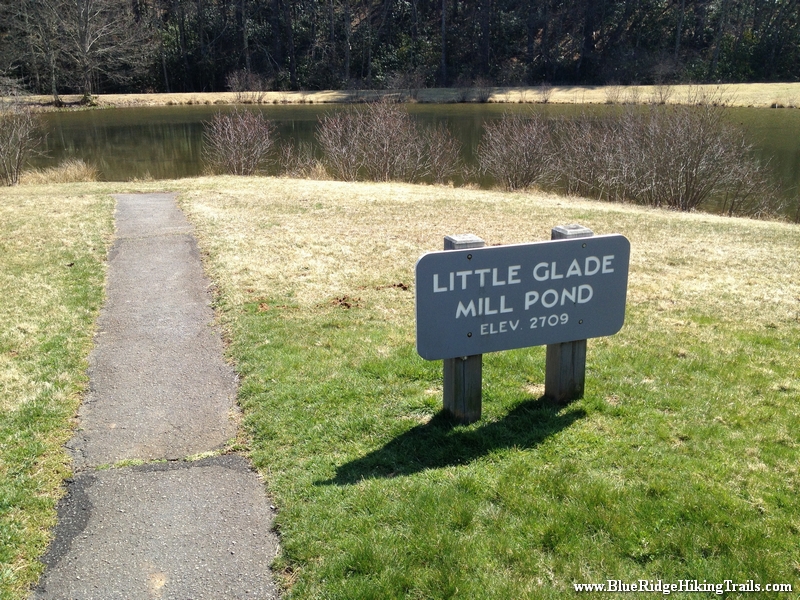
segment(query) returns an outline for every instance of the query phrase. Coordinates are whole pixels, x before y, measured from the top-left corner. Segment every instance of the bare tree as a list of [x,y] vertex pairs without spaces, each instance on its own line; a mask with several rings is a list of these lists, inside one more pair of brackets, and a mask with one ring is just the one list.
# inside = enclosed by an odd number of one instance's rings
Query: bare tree
[[4,47],[13,54],[12,65],[15,70],[24,66],[29,74],[29,81],[36,89],[47,90],[52,96],[55,104],[60,104],[58,88],[61,66],[61,25],[62,11],[61,0],[21,0],[2,4],[2,16],[13,35],[8,36],[8,45],[4,43]]
[[113,81],[125,81],[134,77],[149,64],[155,48],[153,32],[146,21],[134,14],[133,8],[129,0],[63,0],[61,16],[62,44],[63,53],[75,71],[85,101],[89,101],[96,88],[96,83],[101,74]]
[[35,153],[42,140],[38,118],[29,109],[10,103],[1,103],[0,108],[0,182],[6,185],[16,185],[19,181],[20,174],[31,155]]

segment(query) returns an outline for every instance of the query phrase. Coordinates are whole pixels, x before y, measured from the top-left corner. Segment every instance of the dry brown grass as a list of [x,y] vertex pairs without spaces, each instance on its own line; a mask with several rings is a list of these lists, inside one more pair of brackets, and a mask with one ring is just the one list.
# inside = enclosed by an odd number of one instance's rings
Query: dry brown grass
[[327,305],[333,298],[358,298],[366,305],[380,306],[386,318],[409,329],[413,313],[413,294],[397,294],[396,283],[413,284],[415,262],[423,252],[441,249],[443,235],[474,232],[493,245],[549,239],[551,226],[578,221],[599,233],[622,233],[632,244],[629,302],[650,308],[661,326],[670,326],[665,320],[687,309],[713,314],[727,322],[746,319],[767,324],[800,319],[800,260],[795,249],[800,247],[800,228],[786,224],[654,210],[547,195],[509,193],[399,184],[349,183],[257,178],[253,179],[200,179],[182,187],[181,201],[214,259],[210,266],[212,278],[226,288],[225,294],[234,304],[271,299],[288,300],[306,308]]
[[70,183],[91,182],[97,181],[99,174],[98,170],[80,159],[68,159],[54,167],[25,171],[21,174],[19,183],[23,185],[31,185],[54,184]]
[[[22,407],[45,399],[72,412],[86,383],[84,358],[67,367],[48,358],[40,343],[57,338],[59,349],[66,345],[83,358],[89,350],[92,319],[98,307],[103,258],[112,228],[110,192],[177,191],[207,254],[205,264],[226,302],[239,303],[298,305],[299,310],[282,310],[284,319],[305,311],[344,310],[341,300],[346,296],[365,311],[395,325],[394,339],[383,338],[373,351],[378,354],[413,340],[413,282],[415,262],[422,253],[441,248],[443,235],[472,232],[495,244],[549,239],[551,226],[579,221],[599,233],[626,234],[632,246],[628,302],[639,309],[636,322],[651,330],[651,340],[662,330],[684,330],[695,340],[714,336],[713,327],[699,327],[686,314],[708,315],[727,326],[747,322],[750,329],[793,326],[800,320],[800,255],[800,228],[788,224],[671,212],[540,194],[514,193],[392,183],[351,183],[252,177],[211,177],[174,181],[26,186],[4,189],[0,195],[0,250],[5,253],[0,269],[0,411],[6,420]],[[24,466],[37,478],[37,493],[52,499],[48,507],[39,506],[38,513],[19,511],[7,517],[24,533],[29,547],[9,565],[15,576],[3,591],[20,598],[39,571],[34,558],[44,550],[48,529],[55,522],[54,504],[68,467],[62,444],[70,436],[68,417],[46,437],[48,451]],[[78,279],[86,284],[93,306],[73,290]],[[797,390],[795,380],[783,378],[772,384],[781,390]],[[0,439],[0,447],[10,451],[18,446],[17,438]],[[692,353],[692,346],[676,347],[677,355]],[[637,329],[629,325],[627,338],[637,339]],[[77,269],[91,266],[91,273],[79,276]],[[620,397],[607,396],[607,403],[620,403]],[[536,398],[542,388],[533,386],[529,392]]]
[[[728,106],[768,107],[773,106],[797,107],[800,96],[800,83],[749,83],[745,84],[727,84],[636,86],[548,86],[545,100],[540,87],[499,87],[489,88],[488,102],[526,103],[530,102],[603,104],[612,101],[649,103],[665,101],[672,104],[694,103],[703,98],[720,100]],[[107,94],[98,96],[96,102],[98,106],[146,106],[235,104],[242,93],[232,92],[212,93]],[[375,100],[385,96],[400,97],[396,90],[330,90],[294,92],[278,91],[259,93],[261,104],[340,103]],[[412,101],[430,103],[445,103],[456,102],[476,97],[458,88],[424,88],[419,90]],[[36,106],[47,106],[53,99],[48,96],[28,96],[26,102]],[[78,105],[81,96],[61,96],[65,103]]]
[[[286,551],[278,566],[297,574],[305,595],[324,596],[334,585],[341,596],[369,595],[391,578],[378,559],[357,577],[335,564],[366,544],[388,545],[390,557],[401,557],[409,542],[418,548],[452,530],[453,505],[469,514],[489,514],[499,497],[523,509],[453,537],[461,547],[480,536],[489,546],[470,548],[471,566],[447,564],[440,571],[451,577],[489,564],[494,577],[474,588],[512,597],[565,597],[569,582],[601,577],[609,569],[639,574],[669,570],[675,580],[683,575],[688,551],[701,578],[726,559],[725,570],[756,563],[772,540],[755,550],[748,545],[763,529],[763,517],[748,506],[755,502],[788,532],[797,511],[783,502],[798,470],[791,451],[796,410],[792,341],[799,319],[800,228],[791,225],[652,210],[543,195],[390,184],[224,178],[182,182],[181,202],[194,222],[232,339],[231,353],[240,366],[244,384],[240,392],[259,465],[284,511],[281,524],[288,548],[335,548],[312,555]],[[414,263],[424,251],[440,249],[445,234],[473,232],[492,244],[547,239],[553,224],[580,222],[600,233],[619,232],[630,238],[632,247],[628,322],[617,337],[590,340],[592,393],[558,415],[577,410],[581,416],[540,443],[493,451],[491,432],[508,418],[500,386],[506,384],[521,408],[541,397],[542,352],[493,354],[484,364],[497,370],[485,379],[484,423],[462,441],[470,447],[480,443],[479,459],[461,461],[458,441],[439,463],[425,463],[459,429],[437,433],[440,366],[421,366],[413,353],[414,293],[396,285],[413,283]],[[530,524],[552,517],[551,470],[564,482],[558,494],[582,509],[553,517],[562,528],[557,549]],[[679,546],[660,547],[659,564],[643,567],[629,552],[654,525]],[[461,478],[482,491],[467,503],[453,491],[442,515],[422,517],[450,482]],[[533,548],[530,564],[491,564],[494,548]],[[429,555],[401,569],[422,581],[443,552],[437,543]],[[792,570],[792,539],[777,546],[778,574]],[[616,507],[601,525],[614,534],[596,540],[597,507],[610,502]],[[721,538],[749,553],[733,556],[725,545],[709,564],[704,550]],[[367,495],[380,500],[356,516],[350,508]],[[402,597],[409,588],[405,576],[392,590],[385,597]],[[653,481],[668,481],[656,502],[650,501]],[[691,516],[703,501],[720,512]],[[536,573],[555,573],[537,587],[529,584]],[[541,427],[545,412],[530,416],[531,427]],[[524,537],[503,539],[522,524]],[[778,490],[779,499],[761,497],[764,489]],[[394,531],[403,504],[403,532]],[[520,582],[510,594],[505,580]],[[389,467],[377,472],[376,457]],[[716,427],[717,416],[731,424]],[[524,505],[522,496],[539,499]]]

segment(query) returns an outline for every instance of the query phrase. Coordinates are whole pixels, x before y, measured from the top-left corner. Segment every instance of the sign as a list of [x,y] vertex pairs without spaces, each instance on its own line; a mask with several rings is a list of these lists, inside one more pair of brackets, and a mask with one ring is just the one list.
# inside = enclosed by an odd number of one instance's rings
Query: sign
[[623,236],[617,234],[533,243],[435,252],[423,255],[416,264],[416,295],[417,351],[425,359],[432,360],[462,357],[517,348],[560,343],[610,335],[619,331],[624,322],[630,250],[630,242]]

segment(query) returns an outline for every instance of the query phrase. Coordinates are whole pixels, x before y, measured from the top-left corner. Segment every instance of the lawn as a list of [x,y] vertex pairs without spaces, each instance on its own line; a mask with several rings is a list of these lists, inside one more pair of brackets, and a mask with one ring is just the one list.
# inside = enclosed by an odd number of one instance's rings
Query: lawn
[[[86,359],[102,294],[105,255],[113,232],[111,192],[174,191],[195,227],[230,357],[239,372],[243,442],[277,508],[282,549],[274,568],[287,598],[564,598],[580,583],[695,580],[709,583],[800,584],[800,351],[800,230],[796,225],[667,212],[532,193],[510,193],[429,186],[219,177],[151,183],[20,186],[0,194],[0,598],[22,598],[37,576],[69,462],[63,448],[86,383]],[[551,226],[573,222],[628,237],[632,247],[626,324],[617,336],[589,340],[585,398],[564,405],[544,400],[544,348],[534,348],[484,355],[483,419],[471,426],[454,425],[441,414],[441,362],[425,362],[414,351],[414,264],[423,252],[440,249],[445,234],[475,233],[492,245],[549,239]],[[751,597],[742,591],[704,597]]]
[[42,567],[36,559],[45,551],[55,519],[55,506],[62,492],[62,479],[70,474],[69,459],[62,445],[70,438],[73,419],[87,382],[86,369],[94,322],[102,301],[106,252],[112,230],[112,199],[95,186],[38,186],[0,189],[0,408],[0,598],[23,598],[30,583],[36,580]]
[[[217,306],[241,380],[240,398],[252,458],[280,510],[277,522],[283,545],[276,567],[290,598],[562,598],[578,583],[646,580],[716,582],[800,585],[800,477],[797,470],[800,435],[800,283],[800,229],[784,224],[655,211],[549,196],[418,186],[256,179],[200,179],[181,194],[181,203],[194,223],[217,294]],[[563,406],[543,399],[544,351],[541,347],[484,356],[484,418],[471,426],[452,425],[441,413],[441,363],[421,360],[414,349],[414,263],[423,252],[440,249],[444,234],[475,233],[492,245],[548,239],[550,226],[574,222],[631,239],[632,251],[626,326],[614,337],[589,340],[586,397]]]

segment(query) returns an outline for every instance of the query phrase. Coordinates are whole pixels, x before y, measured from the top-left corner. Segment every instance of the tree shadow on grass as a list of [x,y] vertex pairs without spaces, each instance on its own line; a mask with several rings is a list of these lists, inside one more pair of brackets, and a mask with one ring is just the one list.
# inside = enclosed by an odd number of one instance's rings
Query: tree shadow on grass
[[415,427],[392,440],[382,447],[366,455],[338,467],[336,476],[328,480],[314,482],[318,485],[345,485],[354,484],[364,479],[387,478],[412,474],[430,469],[466,464],[495,450],[514,447],[523,448],[535,447],[547,438],[568,427],[577,420],[587,415],[584,410],[573,410],[559,415],[564,405],[543,397],[524,402],[499,421],[488,423],[475,429],[459,428],[447,413],[439,412],[428,422]]

